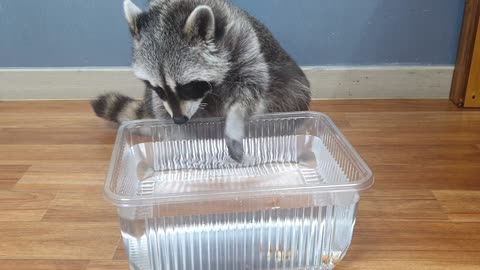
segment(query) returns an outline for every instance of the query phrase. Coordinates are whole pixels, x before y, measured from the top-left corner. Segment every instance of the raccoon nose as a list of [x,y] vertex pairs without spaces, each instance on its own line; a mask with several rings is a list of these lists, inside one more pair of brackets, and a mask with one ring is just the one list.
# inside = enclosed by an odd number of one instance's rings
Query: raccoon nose
[[173,120],[175,124],[184,124],[189,120],[188,117],[184,116],[177,116],[173,117]]

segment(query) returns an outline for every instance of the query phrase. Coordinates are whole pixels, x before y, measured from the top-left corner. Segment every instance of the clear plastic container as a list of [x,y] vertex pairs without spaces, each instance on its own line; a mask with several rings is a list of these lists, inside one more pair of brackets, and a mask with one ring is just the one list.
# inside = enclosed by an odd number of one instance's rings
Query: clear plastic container
[[119,131],[105,187],[106,198],[118,207],[122,234],[131,269],[193,270],[278,269],[332,269],[344,256],[352,240],[360,192],[373,184],[372,172],[325,114],[311,112],[299,112],[256,117],[248,123],[244,141],[245,161],[239,165],[230,159],[223,137],[224,123],[222,119],[200,119],[181,126],[153,120],[132,122],[122,126]]

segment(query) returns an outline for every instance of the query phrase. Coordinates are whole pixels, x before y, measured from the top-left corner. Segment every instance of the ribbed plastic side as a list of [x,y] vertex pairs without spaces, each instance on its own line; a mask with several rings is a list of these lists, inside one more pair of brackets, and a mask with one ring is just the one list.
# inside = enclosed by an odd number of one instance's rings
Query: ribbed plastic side
[[295,119],[284,123],[272,121],[271,125],[262,126],[258,123],[250,125],[247,129],[247,138],[243,141],[245,154],[244,160],[240,165],[229,158],[228,151],[223,136],[223,123],[209,123],[193,124],[185,127],[173,126],[160,127],[154,126],[151,131],[151,141],[135,144],[131,147],[132,155],[137,159],[147,163],[155,171],[161,171],[185,169],[200,169],[205,170],[212,169],[242,167],[251,166],[274,162],[297,162],[297,138],[294,127]]
[[[260,120],[249,123],[244,141],[245,158],[241,164],[230,159],[223,135],[224,122],[194,123],[186,126],[168,125],[153,125],[149,127],[142,126],[134,127],[126,131],[129,143],[123,146],[117,166],[113,173],[110,190],[117,195],[134,197],[152,196],[154,181],[202,181],[206,183],[222,178],[229,181],[238,181],[242,179],[278,173],[296,168],[306,183],[331,184],[352,182],[358,180],[362,174],[354,160],[343,147],[339,147],[339,138],[335,131],[323,122],[321,118],[286,118],[288,119]],[[150,193],[141,191],[149,184],[152,188]]]
[[318,270],[331,269],[344,255],[350,244],[356,215],[356,203],[344,206],[335,206],[311,207],[295,209],[277,209],[248,213],[214,214],[210,215],[148,219],[143,222],[122,219],[122,231],[128,256],[133,269],[150,270],[228,270],[283,269],[314,269]]

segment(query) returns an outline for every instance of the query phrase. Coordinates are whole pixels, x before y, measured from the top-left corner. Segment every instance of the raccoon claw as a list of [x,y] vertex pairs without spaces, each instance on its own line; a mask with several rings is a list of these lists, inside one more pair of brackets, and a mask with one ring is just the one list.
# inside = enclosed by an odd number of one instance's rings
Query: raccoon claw
[[243,159],[244,154],[243,143],[240,141],[228,138],[226,138],[226,140],[229,156],[235,161],[240,163]]

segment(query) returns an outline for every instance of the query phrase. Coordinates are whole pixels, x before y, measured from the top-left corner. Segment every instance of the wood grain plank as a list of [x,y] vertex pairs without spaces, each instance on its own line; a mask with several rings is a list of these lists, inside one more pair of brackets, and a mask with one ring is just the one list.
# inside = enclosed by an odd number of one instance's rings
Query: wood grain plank
[[374,252],[367,250],[350,250],[344,259],[346,261],[388,261],[392,260],[403,261],[419,261],[442,262],[467,262],[480,265],[480,252],[476,252],[454,251],[450,250],[444,251],[433,251],[429,250],[425,251],[419,250],[395,250],[391,251],[375,250]]
[[24,144],[17,145],[13,144],[9,144],[8,143],[0,146],[3,152],[1,158],[1,159],[22,160],[49,160],[53,162],[57,160],[108,160],[110,159],[113,147],[111,144],[99,144],[95,145],[85,144],[67,144],[53,145],[49,144],[45,145],[35,144],[30,145]]
[[0,164],[11,166],[15,166],[22,165],[27,166],[29,172],[73,172],[106,171],[108,168],[110,161],[109,159],[103,160],[96,160],[93,162],[87,159],[77,160],[74,159],[70,160],[49,160],[47,157],[42,159],[33,159],[29,160],[13,159],[6,160],[4,159],[0,159]]
[[85,270],[89,262],[88,260],[30,260],[0,260],[0,270],[60,270]]
[[406,188],[398,189],[379,189],[375,185],[371,188],[361,193],[362,200],[365,199],[379,199],[383,201],[387,201],[392,200],[390,201],[405,200],[432,200],[436,199],[433,193],[430,189],[419,189],[415,188],[415,189]]
[[64,222],[0,222],[0,246],[0,259],[71,259],[75,260],[106,259],[111,259],[114,254],[120,238],[118,225],[109,223],[90,223],[82,222],[78,223]]
[[0,181],[0,190],[9,190],[13,188],[17,182],[18,180],[3,179],[1,180]]
[[463,162],[453,160],[449,162],[442,162],[430,160],[429,164],[391,164],[387,165],[381,164],[371,166],[374,172],[376,180],[375,184],[375,188],[380,189],[389,189],[387,190],[409,188],[416,189],[467,189],[480,190],[480,181],[478,181],[479,169],[479,164],[475,161],[471,162],[467,161]]
[[450,219],[455,222],[480,222],[480,190],[434,190],[433,192],[435,196],[438,200],[443,206],[446,210]]
[[115,223],[118,222],[118,216],[115,208],[110,203],[106,202],[101,191],[87,192],[80,192],[63,193],[59,193],[50,205],[43,218],[42,221],[73,222],[111,222]]
[[372,218],[366,218],[360,217],[358,218],[351,250],[376,251],[437,251],[476,252],[480,252],[480,227],[478,223],[453,223],[449,221],[422,221],[416,220],[413,222],[410,220],[389,220],[382,217]]
[[311,110],[325,112],[330,114],[332,112],[354,112],[371,113],[374,117],[376,112],[397,112],[401,113],[408,112],[456,111],[462,111],[447,100],[437,99],[400,99],[402,100],[394,99],[346,99],[344,100],[319,100],[313,101],[310,107]]
[[128,260],[128,257],[126,253],[125,247],[123,242],[120,242],[117,248],[113,257],[113,260]]
[[32,193],[8,191],[0,191],[0,221],[40,221],[43,217],[53,199],[55,198],[55,194],[51,193]]
[[128,261],[124,260],[125,261],[114,261],[102,260],[104,261],[97,260],[93,260],[88,266],[86,270],[130,270],[129,266]]
[[110,144],[114,142],[116,134],[116,129],[99,129],[93,130],[90,128],[74,128],[70,127],[64,128],[55,127],[55,136],[52,140],[52,131],[46,128],[0,128],[0,141],[10,142],[12,144],[24,144],[28,145],[35,144],[45,145],[54,144],[87,144],[91,145],[98,144]]
[[91,106],[89,101],[69,100],[65,100],[57,102],[48,101],[44,100],[45,101],[0,101],[0,112],[2,115],[6,113],[18,113],[19,111],[34,117],[36,115],[41,114],[43,115],[48,114],[65,115],[69,116],[71,114],[79,114],[86,115],[92,112]]
[[460,133],[453,131],[423,132],[413,131],[405,131],[405,128],[401,129],[394,134],[390,133],[386,135],[381,132],[378,128],[370,129],[361,129],[342,129],[343,134],[349,139],[350,143],[356,146],[394,145],[407,146],[428,146],[435,147],[439,145],[452,145],[450,146],[465,145],[470,146],[479,143],[480,139],[475,135],[480,133],[480,131],[464,132]]
[[[366,236],[369,236],[364,233],[379,234],[390,233],[405,236],[414,233],[422,233],[422,237],[435,237],[447,239],[451,239],[455,238],[460,239],[480,239],[480,225],[473,223],[457,223],[446,220],[444,221],[403,221],[387,220],[382,223],[377,221],[377,219],[381,219],[381,216],[376,218],[358,218],[359,225],[356,230]],[[448,234],[452,232],[456,234]]]
[[28,171],[34,173],[44,173],[48,172],[65,173],[97,173],[102,176],[108,169],[110,161],[109,159],[105,160],[96,160],[93,162],[90,160],[56,160],[53,162],[45,159],[43,160],[34,160],[29,163],[33,163],[32,164]]
[[341,270],[361,270],[365,269],[374,270],[409,270],[413,269],[418,270],[443,270],[447,269],[464,270],[478,270],[479,265],[478,264],[459,262],[454,261],[452,262],[432,262],[428,261],[414,262],[406,261],[392,260],[390,261],[371,261],[367,262],[363,261],[344,261],[337,267],[334,269]]
[[27,172],[16,184],[12,189],[16,191],[31,191],[54,192],[64,191],[75,192],[86,192],[90,191],[93,192],[102,190],[106,175],[106,171],[100,172],[69,173],[65,172]]
[[357,150],[365,159],[370,165],[416,165],[420,164],[429,165],[443,165],[464,164],[479,165],[479,160],[477,158],[480,152],[475,145],[457,145],[456,147],[452,147],[449,145],[438,145],[434,147],[427,145],[428,146],[406,145],[354,145]]
[[472,132],[480,130],[480,121],[476,110],[471,111],[451,112],[396,112],[394,113],[388,112],[377,114],[361,112],[353,113],[346,113],[345,117],[352,128],[357,128],[361,130],[369,129],[382,130],[382,135],[395,137],[396,132],[407,131],[421,133],[429,133],[433,135],[438,132],[459,132],[468,131]]
[[107,130],[108,129],[115,129],[118,125],[108,123],[101,119],[97,118],[90,112],[70,114],[66,110],[62,113],[53,113],[49,112],[41,114],[43,118],[40,122],[37,117],[31,117],[35,112],[29,114],[23,111],[14,113],[4,113],[0,119],[0,128],[42,128],[46,129],[59,128],[86,128]]
[[29,168],[31,166],[27,165],[0,165],[0,180],[9,179],[19,180],[23,175]]
[[[444,211],[441,204],[437,201],[430,191],[425,191],[422,197],[417,190],[399,190],[396,192],[383,192],[377,191],[373,197],[371,193],[362,196],[357,217],[377,217],[381,216],[384,219],[406,219],[429,220],[447,220],[448,216]],[[409,192],[414,193],[413,197]]]
[[[10,190],[30,167],[30,165],[0,165],[0,191],[3,190]],[[0,162],[0,164],[4,164],[2,163]]]

